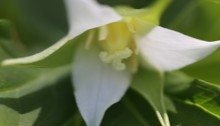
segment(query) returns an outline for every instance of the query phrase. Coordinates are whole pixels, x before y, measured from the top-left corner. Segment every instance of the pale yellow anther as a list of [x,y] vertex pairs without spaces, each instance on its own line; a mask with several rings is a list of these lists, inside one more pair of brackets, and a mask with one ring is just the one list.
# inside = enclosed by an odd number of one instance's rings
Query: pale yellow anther
[[106,39],[108,35],[108,30],[106,26],[102,26],[101,28],[100,26],[99,33],[99,40],[101,41]]
[[112,58],[111,54],[110,57],[107,52],[100,52],[99,56],[102,61],[102,62],[107,63],[111,63],[112,59]]
[[106,52],[101,52],[99,56],[102,61],[102,62],[107,63],[108,63],[112,64],[113,68],[120,71],[120,70],[124,70],[126,67],[126,66],[123,62],[123,60],[128,58],[132,55],[132,51],[128,48],[126,48],[123,50],[115,51],[115,53],[110,54]]
[[112,64],[113,68],[119,71],[124,70],[126,67],[127,66],[123,63],[122,62],[120,59],[115,59]]
[[86,39],[85,45],[85,49],[89,49],[93,42],[94,42],[95,32],[96,31],[91,30],[90,32],[89,30],[87,41]]

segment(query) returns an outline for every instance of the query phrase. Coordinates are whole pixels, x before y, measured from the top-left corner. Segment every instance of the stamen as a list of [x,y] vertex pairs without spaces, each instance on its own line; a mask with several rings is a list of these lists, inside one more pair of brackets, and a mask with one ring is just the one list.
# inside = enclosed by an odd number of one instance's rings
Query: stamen
[[131,60],[127,58],[130,58],[135,52],[133,52],[135,47],[131,47],[136,43],[132,43],[133,41],[133,36],[131,31],[130,33],[128,26],[126,22],[117,22],[109,24],[108,25],[100,27],[99,32],[99,36],[98,42],[103,51],[99,55],[100,59],[105,63],[111,64],[113,68],[120,71],[126,69],[126,64],[122,62],[126,59]]
[[121,71],[125,69],[126,67],[126,66],[123,62],[122,64],[122,60],[120,59],[117,59],[113,60],[112,66],[114,66],[112,67],[119,71]]
[[111,63],[112,59],[112,56],[109,56],[107,52],[100,52],[100,55],[99,56],[102,61],[102,62],[107,63]]
[[93,30],[89,31],[87,41],[86,39],[85,48],[86,49],[88,50],[92,44],[95,36],[95,32],[96,31]]
[[108,30],[109,29],[105,26],[104,26],[100,27],[99,31],[100,29],[99,34],[99,40],[101,41],[106,39],[109,33]]
[[129,58],[132,54],[132,50],[128,48],[123,49],[125,50],[116,51],[112,54],[110,54],[106,52],[101,52],[99,56],[100,56],[100,59],[105,63],[111,63],[113,67],[114,69],[115,67],[115,69],[120,71],[125,69],[126,67],[126,66],[122,61],[125,59]]
[[131,58],[130,56],[128,64],[129,68],[128,66],[129,70],[133,73],[136,73],[138,69],[139,65],[138,58],[137,54],[138,56],[138,50],[135,43],[135,41],[134,39],[131,43],[131,46],[130,47],[133,52]]

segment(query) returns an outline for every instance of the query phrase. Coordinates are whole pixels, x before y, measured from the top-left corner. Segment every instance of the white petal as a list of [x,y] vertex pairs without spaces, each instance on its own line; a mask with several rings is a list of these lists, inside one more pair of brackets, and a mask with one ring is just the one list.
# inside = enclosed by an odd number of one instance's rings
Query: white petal
[[110,7],[98,4],[95,0],[65,0],[65,2],[67,10],[67,14],[69,21],[70,28],[69,35],[72,39],[73,38],[79,34],[87,30],[108,24],[114,22],[121,20],[121,17]]
[[74,59],[72,73],[72,77],[74,89],[74,93],[76,98],[77,104],[82,115],[87,124],[87,126],[99,126],[106,110],[113,104],[119,101],[126,91],[129,86],[130,80],[130,73],[126,71],[117,71],[112,68],[112,67],[107,65],[100,61],[98,57],[98,53],[100,53],[96,50],[98,49],[90,48],[90,50],[85,50],[84,48],[80,48],[76,53],[76,55]]
[[208,42],[196,39],[168,29],[166,29],[158,26],[154,28],[145,36],[143,37],[137,37],[137,44],[141,54],[145,60],[146,60],[154,65],[159,69],[169,71],[178,69],[193,63],[207,56],[214,51],[220,46],[220,41],[216,42]]

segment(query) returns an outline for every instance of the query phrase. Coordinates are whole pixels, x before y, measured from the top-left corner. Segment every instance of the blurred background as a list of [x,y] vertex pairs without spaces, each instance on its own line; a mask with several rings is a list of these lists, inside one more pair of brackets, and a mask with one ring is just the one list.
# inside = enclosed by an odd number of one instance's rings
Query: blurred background
[[[62,37],[68,33],[68,27],[64,4],[63,0],[0,0],[0,60],[1,60],[7,57],[3,52],[5,51],[10,52],[11,57],[24,56],[33,54],[42,50],[50,46]],[[32,113],[32,110],[41,107],[42,111],[34,126],[65,126],[85,126],[76,107],[72,93],[71,81],[69,75],[68,70],[52,69],[35,69],[27,68],[23,69],[19,68],[0,68],[0,93],[7,89],[11,89],[19,87],[22,84],[28,82],[27,78],[31,79],[45,73],[49,75],[59,73],[65,75],[56,75],[55,78],[63,78],[60,80],[55,80],[51,82],[40,82],[36,85],[51,85],[47,87],[38,90],[31,93],[18,98],[0,98],[0,124],[4,121],[14,122],[14,115],[10,118],[6,118],[4,113],[9,113],[2,105],[8,106],[20,114],[19,117],[23,114]],[[220,40],[220,0],[174,0],[164,12],[160,20],[160,26],[171,29],[196,38],[208,41],[213,41]],[[113,109],[109,110],[103,122],[103,126],[131,126],[148,126],[144,120],[146,120],[152,126],[160,126],[153,111],[147,102],[139,95],[131,90],[130,89],[120,103],[112,107]],[[217,51],[205,59],[201,61],[180,70],[187,75],[217,84],[220,84],[220,50]],[[176,102],[176,106],[181,116],[182,113],[182,119],[185,124],[184,126],[195,126],[193,122],[196,121],[200,122],[201,126],[217,126],[219,120],[192,106]],[[147,7],[155,2],[155,0],[98,0],[101,4],[105,4],[111,6],[124,5],[131,6],[135,8],[140,8]],[[176,115],[170,114],[171,122],[177,125]],[[14,46],[19,52],[14,50]],[[8,126],[17,126],[16,124]],[[2,47],[4,47],[4,51],[2,51]],[[67,74],[63,71],[67,70]]]

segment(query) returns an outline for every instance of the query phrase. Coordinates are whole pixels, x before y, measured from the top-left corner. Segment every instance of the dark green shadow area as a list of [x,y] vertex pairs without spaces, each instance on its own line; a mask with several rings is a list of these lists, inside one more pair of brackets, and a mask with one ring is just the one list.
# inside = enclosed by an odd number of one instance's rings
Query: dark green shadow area
[[13,98],[0,98],[0,104],[4,105],[20,113],[20,114],[24,114],[32,111],[36,109],[41,108],[40,114],[38,116],[36,121],[35,121],[33,126],[60,126],[64,124],[73,114],[76,109],[73,96],[72,91],[71,83],[69,78],[65,80],[57,82],[57,84],[51,86],[45,87],[45,88],[38,91],[22,97],[17,99]]
[[158,120],[157,119],[156,115],[153,110],[153,109],[142,96],[137,93],[133,90],[130,89],[119,103],[117,103],[110,108],[106,113],[106,114],[102,123],[102,126],[160,126],[160,124]]
[[[129,89],[123,98],[117,103],[113,105],[109,108],[105,114],[104,118],[102,121],[102,122],[101,126],[161,126],[152,108],[146,101],[144,98],[134,91],[130,89]],[[81,114],[77,111],[76,111],[73,117],[67,121],[69,122],[62,126],[86,126],[85,123],[80,115]]]
[[[181,126],[219,126],[220,122],[219,118],[220,110],[219,105],[220,107],[220,87],[216,85],[214,85],[210,83],[199,80],[193,80],[195,81],[184,83],[181,84],[184,85],[189,85],[179,90],[174,91],[175,86],[169,86],[169,88],[174,88],[174,89],[169,89],[171,90],[166,89],[166,93],[173,99],[177,112],[176,114],[172,113],[169,113],[170,118],[173,123],[177,125],[177,124],[181,124]],[[182,83],[177,83],[180,84]]]
[[178,101],[174,101],[178,114],[169,113],[169,116],[172,123],[173,121],[173,124],[183,126],[219,126],[220,122],[220,120],[214,117],[209,114],[208,114],[202,110],[194,106],[185,104],[185,103]]
[[97,0],[102,4],[106,4],[111,6],[115,6],[122,5],[131,6],[135,8],[141,8],[145,7],[155,1],[156,0]]
[[1,0],[0,3],[0,19],[6,19],[12,22],[14,29],[17,33],[19,38],[31,51],[36,52],[49,46],[65,35],[66,35],[68,29],[67,22],[66,14],[64,4],[65,3],[61,0],[18,0]]

